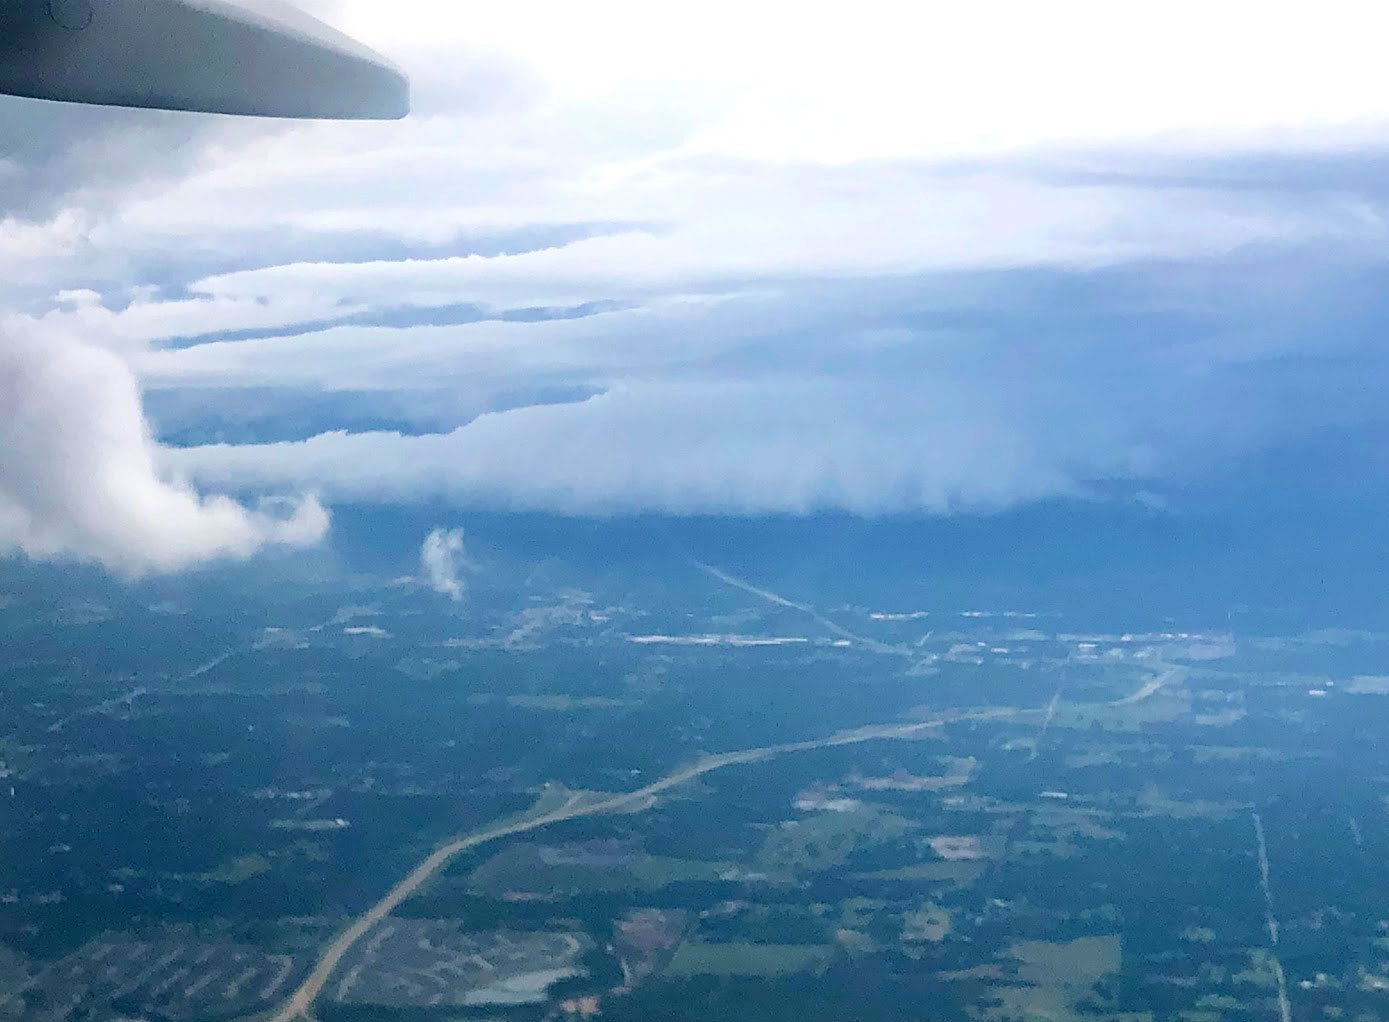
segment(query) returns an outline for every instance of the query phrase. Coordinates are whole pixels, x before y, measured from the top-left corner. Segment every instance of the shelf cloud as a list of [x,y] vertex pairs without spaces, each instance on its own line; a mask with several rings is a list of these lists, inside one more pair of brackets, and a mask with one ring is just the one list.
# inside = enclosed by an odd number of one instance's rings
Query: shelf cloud
[[[961,513],[1053,498],[1099,499],[1116,479],[1179,508],[1167,491],[1317,435],[1385,430],[1382,274],[1389,238],[1389,108],[1374,31],[1327,13],[1313,21],[1238,2],[1216,13],[1185,3],[1149,24],[1115,5],[990,3],[937,11],[875,1],[835,17],[784,4],[673,8],[611,0],[570,10],[525,2],[465,11],[441,0],[331,0],[314,8],[404,65],[418,84],[419,113],[402,123],[278,125],[0,103],[1,361],[0,550],[91,559],[132,575],[321,538],[333,501],[422,502],[582,513]],[[443,596],[457,593],[450,533],[437,535],[423,567]]]

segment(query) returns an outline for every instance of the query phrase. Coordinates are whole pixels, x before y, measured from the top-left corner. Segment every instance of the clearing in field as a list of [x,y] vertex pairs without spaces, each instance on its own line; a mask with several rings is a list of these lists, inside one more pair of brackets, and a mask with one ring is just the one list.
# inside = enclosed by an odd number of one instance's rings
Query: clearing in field
[[990,987],[989,993],[972,1012],[976,1018],[996,1022],[1043,1018],[1057,1022],[1078,1022],[1087,1015],[1079,1010],[1081,1002],[1093,997],[1093,985],[1104,976],[1120,971],[1123,949],[1119,934],[1081,938],[1066,942],[1022,941],[1010,946],[997,974],[1003,980]]
[[894,840],[911,830],[915,825],[902,817],[867,806],[851,812],[824,812],[802,819],[785,821],[769,833],[757,856],[757,869],[770,875],[785,876],[834,868],[845,864],[856,850]]
[[757,977],[776,977],[819,970],[833,958],[836,949],[829,945],[791,945],[726,943],[716,944],[690,941],[681,945],[663,974],[672,978],[688,978],[700,975],[715,975]]

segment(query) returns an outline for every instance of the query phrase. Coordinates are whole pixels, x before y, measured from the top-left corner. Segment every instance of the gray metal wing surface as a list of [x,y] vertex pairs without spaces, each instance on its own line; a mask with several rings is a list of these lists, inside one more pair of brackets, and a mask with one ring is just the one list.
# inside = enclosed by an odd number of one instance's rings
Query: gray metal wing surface
[[381,55],[293,6],[271,0],[0,0],[0,93],[57,101],[287,118],[388,119],[404,117],[409,111],[409,84],[404,74]]

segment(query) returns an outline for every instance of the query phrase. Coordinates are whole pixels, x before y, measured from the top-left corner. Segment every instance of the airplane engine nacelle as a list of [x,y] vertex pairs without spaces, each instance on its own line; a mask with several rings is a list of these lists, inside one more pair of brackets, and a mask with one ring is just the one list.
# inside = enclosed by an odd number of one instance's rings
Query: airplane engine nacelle
[[370,49],[291,6],[269,0],[0,0],[0,93],[59,101],[289,118],[396,119],[409,111],[409,85],[403,73]]

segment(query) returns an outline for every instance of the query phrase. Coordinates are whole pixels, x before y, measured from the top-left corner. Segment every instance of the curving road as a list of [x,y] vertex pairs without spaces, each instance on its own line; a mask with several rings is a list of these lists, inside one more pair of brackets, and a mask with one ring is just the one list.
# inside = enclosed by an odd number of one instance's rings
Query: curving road
[[787,754],[885,739],[901,739],[950,722],[1038,714],[1045,711],[1032,709],[994,708],[984,710],[964,711],[910,724],[877,725],[841,732],[825,738],[707,756],[639,789],[590,802],[575,794],[559,809],[502,823],[462,836],[436,849],[336,938],[323,952],[313,970],[272,1017],[270,1022],[294,1022],[312,1018],[311,1009],[325,985],[349,951],[413,893],[463,851],[506,837],[535,830],[563,821],[622,810],[630,810],[668,790],[703,775],[730,766],[761,761]]

